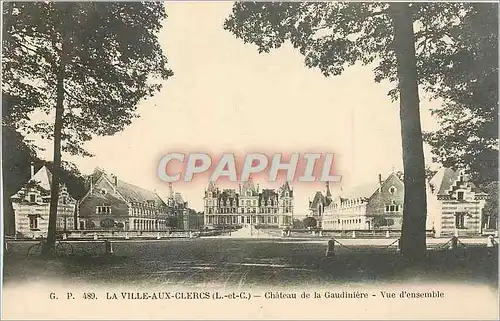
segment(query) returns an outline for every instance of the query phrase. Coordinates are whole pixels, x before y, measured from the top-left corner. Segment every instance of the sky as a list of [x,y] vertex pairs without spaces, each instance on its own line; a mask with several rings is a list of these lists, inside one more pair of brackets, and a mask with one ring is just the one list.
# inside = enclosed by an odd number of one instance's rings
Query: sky
[[[402,170],[402,153],[398,102],[393,103],[386,94],[394,85],[387,83],[378,84],[373,81],[373,66],[355,66],[347,68],[343,75],[325,78],[318,69],[305,68],[303,57],[288,44],[268,54],[259,54],[255,46],[244,43],[222,27],[231,10],[231,2],[167,2],[166,7],[168,16],[159,38],[175,76],[166,81],[162,91],[139,105],[138,112],[141,116],[122,132],[110,137],[97,137],[83,146],[96,157],[84,158],[63,154],[63,160],[74,162],[83,173],[91,173],[96,166],[116,175],[124,181],[165,194],[168,186],[157,177],[157,169],[160,158],[164,153],[194,151],[214,154],[226,152],[306,152],[312,150],[335,154],[335,171],[343,177],[342,182],[332,187],[333,193],[361,184],[377,181],[379,172],[384,178],[393,171]],[[174,182],[174,190],[181,193],[193,209],[203,210],[203,196],[206,182],[198,181],[192,183]],[[294,183],[295,197],[295,213],[302,215],[307,214],[308,200],[318,190],[324,190],[324,183]],[[437,101],[430,102],[421,95],[421,117],[423,130],[436,129],[436,123],[430,114],[430,109],[439,107]],[[52,144],[40,142],[46,149],[41,156],[52,160]],[[280,185],[259,181],[261,188],[274,188]],[[430,163],[430,153],[426,146],[426,163]]]

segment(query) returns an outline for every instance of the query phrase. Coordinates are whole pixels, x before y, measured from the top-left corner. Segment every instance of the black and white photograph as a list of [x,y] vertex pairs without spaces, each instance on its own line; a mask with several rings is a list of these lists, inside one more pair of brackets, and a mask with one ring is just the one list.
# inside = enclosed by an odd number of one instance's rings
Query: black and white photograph
[[499,319],[498,122],[498,2],[372,2],[94,1],[2,1],[2,104],[1,203],[2,221],[2,319],[144,319],[333,320],[337,319],[494,320]]

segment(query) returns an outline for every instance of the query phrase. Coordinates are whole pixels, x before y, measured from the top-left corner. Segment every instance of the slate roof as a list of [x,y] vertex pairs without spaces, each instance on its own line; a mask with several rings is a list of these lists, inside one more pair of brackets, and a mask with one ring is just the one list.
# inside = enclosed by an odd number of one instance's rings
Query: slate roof
[[41,189],[45,192],[50,192],[51,188],[52,180],[52,174],[49,169],[45,166],[43,166],[37,171],[33,177],[29,179],[27,183],[17,192],[13,195],[12,194],[11,198],[14,199],[21,197],[21,192],[27,187],[28,183],[33,182],[37,182],[36,186]]
[[[349,190],[345,192],[341,193],[340,198],[344,199],[370,198],[377,191],[380,186],[380,182],[374,181],[376,182],[372,182],[356,186]],[[382,181],[383,185],[391,176],[393,176],[399,180],[401,180],[396,173],[391,173],[386,179]]]
[[94,184],[103,176],[113,185],[115,185],[117,192],[128,202],[144,203],[148,201],[154,201],[158,204],[164,205],[165,203],[159,195],[153,191],[148,190],[126,182],[120,179],[113,175],[106,173],[100,169],[96,169],[90,178],[91,178]]
[[52,174],[49,169],[45,166],[44,166],[39,169],[39,171],[28,181],[30,182],[34,181],[38,182],[38,186],[42,188],[47,191],[51,191],[52,181]]
[[327,199],[322,193],[321,191],[317,191],[310,205],[310,208],[316,208],[318,204],[322,204],[325,206],[329,205],[331,201],[331,199]]
[[288,181],[285,181],[285,182],[281,188],[280,189],[280,195],[281,197],[285,197],[285,192],[288,191],[290,197],[293,197],[293,191],[290,186]]

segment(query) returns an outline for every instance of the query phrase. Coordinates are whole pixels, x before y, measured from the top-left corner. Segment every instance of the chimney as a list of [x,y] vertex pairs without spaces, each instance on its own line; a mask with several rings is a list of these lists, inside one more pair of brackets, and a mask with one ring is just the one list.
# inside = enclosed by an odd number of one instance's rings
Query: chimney
[[32,179],[34,177],[35,173],[35,169],[34,162],[31,162],[30,165],[31,174],[30,178]]
[[382,175],[380,174],[378,174],[378,180],[380,185],[382,185],[382,181],[383,183],[382,179]]
[[115,174],[113,177],[114,181],[114,183],[113,181],[115,188],[117,185],[117,177]]
[[168,197],[171,198],[172,198],[174,194],[173,193],[173,184],[170,182],[168,185]]

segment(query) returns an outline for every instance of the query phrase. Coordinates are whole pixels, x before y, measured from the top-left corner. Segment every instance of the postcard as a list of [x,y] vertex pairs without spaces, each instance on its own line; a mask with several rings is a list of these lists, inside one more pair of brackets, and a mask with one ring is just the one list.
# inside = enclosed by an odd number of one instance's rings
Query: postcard
[[447,319],[498,320],[498,2],[268,2],[192,1],[140,2],[27,2],[3,1],[2,6],[2,319],[23,319],[314,320]]

